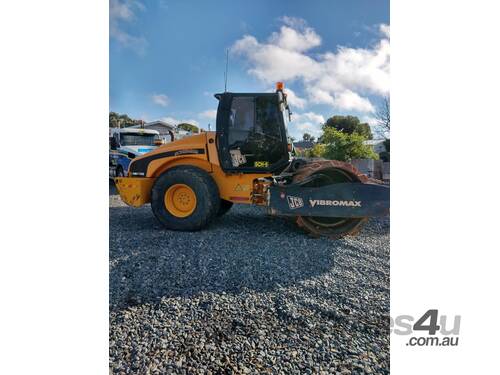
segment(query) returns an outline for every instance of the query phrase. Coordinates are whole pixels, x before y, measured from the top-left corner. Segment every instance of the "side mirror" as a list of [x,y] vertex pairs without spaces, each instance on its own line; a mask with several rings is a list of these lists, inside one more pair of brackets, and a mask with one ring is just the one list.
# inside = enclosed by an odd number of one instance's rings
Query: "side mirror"
[[156,146],[160,146],[164,144],[164,141],[161,139],[155,139],[154,141],[154,145]]
[[118,145],[116,140],[113,136],[111,139],[110,137],[110,147],[112,150],[116,150],[118,147]]

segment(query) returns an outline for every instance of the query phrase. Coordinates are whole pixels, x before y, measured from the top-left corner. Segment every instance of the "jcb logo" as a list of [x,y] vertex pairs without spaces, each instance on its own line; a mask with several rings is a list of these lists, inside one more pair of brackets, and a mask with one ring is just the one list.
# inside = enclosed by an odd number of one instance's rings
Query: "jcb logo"
[[288,206],[289,204],[290,209],[295,209],[304,206],[303,199],[299,197],[289,196],[287,196]]

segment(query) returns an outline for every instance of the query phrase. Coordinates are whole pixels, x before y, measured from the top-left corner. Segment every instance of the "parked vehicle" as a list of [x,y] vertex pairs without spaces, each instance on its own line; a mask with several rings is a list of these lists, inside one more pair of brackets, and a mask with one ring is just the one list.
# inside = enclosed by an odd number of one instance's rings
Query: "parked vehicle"
[[163,143],[157,130],[144,129],[140,128],[109,128],[109,178],[127,176],[130,163],[135,157],[140,156],[153,150]]

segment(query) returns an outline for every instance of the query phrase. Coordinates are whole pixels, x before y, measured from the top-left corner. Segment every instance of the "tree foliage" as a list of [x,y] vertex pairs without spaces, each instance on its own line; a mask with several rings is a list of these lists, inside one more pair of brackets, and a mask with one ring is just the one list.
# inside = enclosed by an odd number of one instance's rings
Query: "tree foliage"
[[316,158],[321,157],[325,157],[325,148],[326,148],[325,144],[318,143],[314,145],[313,148],[306,151],[306,157]]
[[383,145],[384,143],[384,146],[386,150],[386,152],[390,152],[390,139],[385,139]]
[[177,125],[177,129],[183,130],[194,133],[199,133],[199,128],[196,126],[192,124],[186,123],[181,123]]
[[390,162],[390,153],[384,151],[379,154],[379,158],[384,162]]
[[315,137],[310,134],[306,132],[306,133],[303,134],[303,141],[308,141],[313,142],[315,141]]
[[353,159],[378,159],[378,156],[371,147],[362,143],[367,139],[362,135],[355,132],[349,134],[348,132],[340,131],[332,127],[325,127],[322,138],[324,145],[323,152],[321,156],[329,159],[343,161],[349,161]]
[[323,126],[323,130],[330,128],[337,130],[349,135],[353,134],[357,134],[362,136],[366,139],[373,139],[373,136],[370,127],[367,123],[361,123],[358,117],[354,116],[344,116],[336,115],[329,118]]
[[131,119],[127,114],[119,114],[115,112],[109,112],[109,127],[116,128],[122,128],[131,126],[141,124],[142,120]]

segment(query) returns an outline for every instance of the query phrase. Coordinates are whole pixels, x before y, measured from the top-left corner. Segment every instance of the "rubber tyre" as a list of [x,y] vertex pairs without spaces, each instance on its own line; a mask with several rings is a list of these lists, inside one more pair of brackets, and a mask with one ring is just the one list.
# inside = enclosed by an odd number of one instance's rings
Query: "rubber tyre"
[[222,199],[220,199],[220,206],[217,216],[220,217],[227,213],[231,208],[233,206],[233,202]]
[[[295,223],[315,237],[328,237],[332,239],[337,239],[347,235],[353,235],[357,233],[362,225],[368,218],[353,218],[349,219],[333,218],[322,218],[302,216],[298,216]],[[330,160],[319,160],[305,165],[294,175],[293,180],[296,183],[300,182],[310,176],[317,174],[325,174],[334,173],[340,180],[336,182],[357,182],[366,183],[370,180],[358,171],[355,167],[348,163]],[[338,222],[328,222],[331,220],[338,220]],[[320,222],[325,219],[327,222]]]
[[[220,200],[218,188],[211,176],[203,170],[196,167],[188,166],[178,166],[167,171],[157,178],[152,188],[151,201],[151,206],[154,214],[159,221],[168,229],[180,231],[196,231],[207,227],[216,216],[219,211],[220,205]],[[184,184],[190,187],[195,193],[197,202],[195,210],[188,216],[183,218],[177,217],[173,215],[166,209],[164,199],[166,191],[174,184]]]

